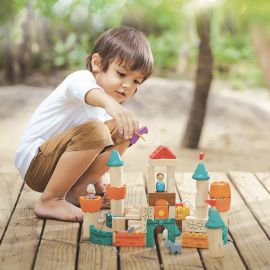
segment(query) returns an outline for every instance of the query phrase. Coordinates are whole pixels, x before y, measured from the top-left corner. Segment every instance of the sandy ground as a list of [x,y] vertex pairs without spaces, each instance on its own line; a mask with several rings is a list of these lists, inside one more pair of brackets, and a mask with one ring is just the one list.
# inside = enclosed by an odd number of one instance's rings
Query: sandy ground
[[[147,143],[141,140],[123,156],[126,162],[125,171],[146,171],[148,157],[156,147],[162,144],[170,148],[178,156],[177,171],[193,171],[197,164],[199,151],[204,151],[206,155],[206,164],[209,171],[227,171],[232,170],[255,171],[270,171],[270,164],[269,160],[270,148],[270,97],[266,90],[260,89],[256,91],[245,91],[237,92],[229,89],[224,82],[214,82],[209,98],[207,115],[201,140],[200,149],[196,150],[184,149],[179,147],[186,123],[193,91],[193,84],[189,81],[180,81],[157,78],[150,78],[141,88],[134,98],[125,105],[136,115],[141,125],[146,125],[149,129],[149,134],[145,136]],[[0,171],[16,171],[14,164],[15,151],[25,126],[32,113],[40,102],[51,92],[53,88],[45,88],[17,85],[17,86],[0,87]]]

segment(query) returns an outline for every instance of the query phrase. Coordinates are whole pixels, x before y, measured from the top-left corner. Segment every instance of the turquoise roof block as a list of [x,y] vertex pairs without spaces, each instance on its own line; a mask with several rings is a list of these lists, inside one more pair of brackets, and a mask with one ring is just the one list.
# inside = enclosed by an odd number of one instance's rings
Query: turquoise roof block
[[224,228],[225,226],[224,222],[222,220],[218,211],[217,210],[213,208],[209,208],[208,215],[208,220],[205,225],[206,228],[213,229]]
[[122,160],[118,151],[114,149],[111,154],[109,159],[107,163],[107,166],[112,167],[119,167],[124,165],[124,161]]
[[205,167],[203,162],[199,162],[199,163],[193,175],[192,176],[193,179],[196,180],[209,180],[210,178],[210,177]]

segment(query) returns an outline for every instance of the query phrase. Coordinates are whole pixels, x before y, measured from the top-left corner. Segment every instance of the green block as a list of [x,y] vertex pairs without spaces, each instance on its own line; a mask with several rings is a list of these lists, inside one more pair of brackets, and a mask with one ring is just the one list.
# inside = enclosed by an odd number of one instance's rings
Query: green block
[[[168,239],[173,242],[175,242],[176,230],[175,225],[176,227],[175,219],[171,218],[172,219],[161,219],[163,220],[155,219],[154,220],[148,219],[147,222],[146,241],[147,248],[148,247],[153,247],[154,245],[154,232],[156,227],[159,226],[164,226],[168,231]],[[178,232],[179,233],[180,233],[179,229]]]
[[106,216],[106,226],[110,228],[112,228],[112,217],[111,213],[107,213]]
[[96,229],[94,225],[90,225],[90,242],[97,244],[104,245],[106,245],[111,246],[113,243],[113,236],[112,232],[103,231],[103,230]]

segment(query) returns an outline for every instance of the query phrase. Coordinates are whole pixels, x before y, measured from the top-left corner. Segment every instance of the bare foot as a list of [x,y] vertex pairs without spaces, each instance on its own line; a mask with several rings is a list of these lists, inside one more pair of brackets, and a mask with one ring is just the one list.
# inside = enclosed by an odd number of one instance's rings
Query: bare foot
[[39,217],[44,218],[48,218],[66,221],[79,222],[83,220],[83,217],[81,209],[75,206],[63,199],[59,199],[54,198],[46,200],[42,199],[39,199],[35,205],[34,209],[34,213]]
[[76,195],[75,193],[76,193],[72,188],[66,195],[65,200],[66,198],[66,202],[67,201],[75,206],[79,207],[80,205],[79,200],[79,196],[83,196],[87,195],[87,192],[84,192],[84,194],[80,193],[80,195]]

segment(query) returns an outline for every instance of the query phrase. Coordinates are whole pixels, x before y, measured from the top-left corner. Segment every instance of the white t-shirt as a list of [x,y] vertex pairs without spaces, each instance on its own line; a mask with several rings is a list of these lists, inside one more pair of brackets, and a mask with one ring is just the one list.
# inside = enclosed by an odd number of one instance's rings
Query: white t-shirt
[[66,77],[64,81],[41,103],[32,116],[25,130],[16,153],[15,164],[21,175],[24,178],[32,160],[38,152],[38,148],[42,143],[68,129],[92,120],[104,122],[112,118],[110,117],[103,108],[92,106],[85,103],[85,96],[90,89],[101,88],[97,85],[94,77],[90,71],[86,70],[82,70],[73,73]]

